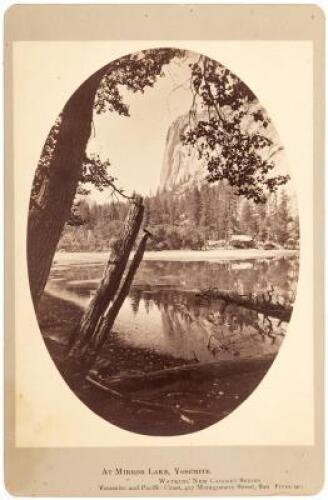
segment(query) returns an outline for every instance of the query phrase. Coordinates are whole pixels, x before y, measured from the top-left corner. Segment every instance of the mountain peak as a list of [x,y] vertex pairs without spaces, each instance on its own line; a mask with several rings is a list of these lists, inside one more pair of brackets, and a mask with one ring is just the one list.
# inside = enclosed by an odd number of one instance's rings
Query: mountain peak
[[175,119],[169,128],[166,139],[166,144],[160,178],[160,190],[171,190],[182,185],[187,185],[190,183],[200,183],[204,178],[206,174],[201,162],[198,158],[198,154],[195,149],[182,144],[181,140],[181,136],[189,122],[189,115],[185,114]]
[[[160,177],[160,181],[159,190],[180,190],[187,186],[194,184],[200,185],[204,180],[207,173],[207,169],[199,158],[196,148],[189,146],[183,146],[181,139],[181,135],[185,130],[189,123],[190,117],[188,112],[175,119],[170,126],[167,133],[163,162]],[[272,150],[276,148],[280,143],[279,137],[271,121],[264,129],[260,122],[255,122],[252,115],[257,111],[265,111],[257,101],[249,106],[247,113],[243,119],[241,126],[242,130],[250,134],[260,133],[269,138],[273,141]],[[284,163],[284,153],[279,153],[275,158],[279,172]],[[197,113],[196,120],[208,120],[207,112],[204,110]],[[271,151],[263,152],[263,158],[269,156]]]

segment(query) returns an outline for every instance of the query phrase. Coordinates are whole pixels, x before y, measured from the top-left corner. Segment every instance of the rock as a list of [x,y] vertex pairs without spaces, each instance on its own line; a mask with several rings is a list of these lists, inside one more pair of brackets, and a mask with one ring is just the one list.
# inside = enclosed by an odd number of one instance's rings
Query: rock
[[[198,154],[195,148],[191,148],[182,144],[181,139],[181,135],[185,130],[189,122],[189,112],[176,118],[169,128],[167,135],[163,161],[160,177],[160,190],[170,190],[173,188],[182,192],[185,187],[193,185],[200,185],[204,180],[207,174],[207,170],[198,158]],[[260,123],[255,123],[252,114],[260,109],[264,109],[258,102],[250,106],[248,113],[243,119],[242,128],[252,133],[256,132],[260,126]],[[265,129],[265,135],[275,143],[279,141],[276,131],[271,122],[268,127]],[[197,114],[197,121],[201,120],[208,121],[208,116],[207,111],[202,111]],[[284,153],[278,153],[279,157]],[[263,129],[260,133],[264,133]]]

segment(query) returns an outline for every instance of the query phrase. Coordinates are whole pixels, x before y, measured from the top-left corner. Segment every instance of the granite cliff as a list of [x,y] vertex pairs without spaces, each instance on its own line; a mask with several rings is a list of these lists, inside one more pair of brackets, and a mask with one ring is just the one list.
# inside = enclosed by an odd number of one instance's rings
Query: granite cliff
[[[206,169],[198,157],[197,151],[193,148],[185,146],[181,143],[181,136],[188,124],[189,120],[189,114],[184,114],[175,119],[169,128],[167,133],[165,149],[160,178],[160,190],[184,189],[182,188],[191,184],[201,184],[205,178],[206,174]],[[242,128],[249,133],[253,133],[258,131],[273,140],[274,144],[270,149],[263,154],[263,158],[270,154],[279,147],[280,141],[272,122],[265,129],[253,120],[251,114],[258,110],[263,110],[262,106],[256,103],[251,106],[248,113],[244,118],[242,124]],[[277,167],[276,173],[286,171],[284,156],[284,152],[282,151],[275,155],[275,160]],[[207,119],[207,113],[198,114],[198,119]]]

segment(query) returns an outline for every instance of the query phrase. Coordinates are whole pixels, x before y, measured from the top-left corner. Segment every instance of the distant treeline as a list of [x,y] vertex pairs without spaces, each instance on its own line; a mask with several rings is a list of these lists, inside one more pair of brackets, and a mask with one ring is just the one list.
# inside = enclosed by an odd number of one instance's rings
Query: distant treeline
[[[291,199],[285,190],[271,195],[265,204],[257,204],[242,197],[234,195],[232,189],[223,183],[215,185],[204,184],[200,187],[194,186],[184,189],[182,193],[163,191],[145,198],[144,226],[151,231],[154,236],[147,248],[156,250],[167,249],[202,249],[216,241],[220,245],[228,244],[232,235],[243,234],[253,237],[256,246],[269,241],[280,246],[297,246],[299,238],[299,224]],[[66,225],[58,247],[67,251],[94,251],[107,250],[115,238],[119,237],[123,222],[128,210],[128,203],[115,201],[100,204],[81,199],[77,208],[78,214],[84,225]]]

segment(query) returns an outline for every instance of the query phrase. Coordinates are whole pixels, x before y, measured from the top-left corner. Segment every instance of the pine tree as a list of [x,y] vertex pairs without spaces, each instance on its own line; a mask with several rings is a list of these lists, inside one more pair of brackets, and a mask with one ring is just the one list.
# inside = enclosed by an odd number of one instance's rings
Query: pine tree
[[198,186],[195,186],[191,194],[191,202],[192,220],[196,227],[200,226],[201,212],[201,194],[198,188]]
[[288,225],[291,219],[289,208],[289,199],[288,195],[285,190],[282,190],[280,197],[280,201],[277,208],[277,219],[276,217],[277,223],[276,230],[277,240],[280,245],[285,245],[290,236],[289,234]]

